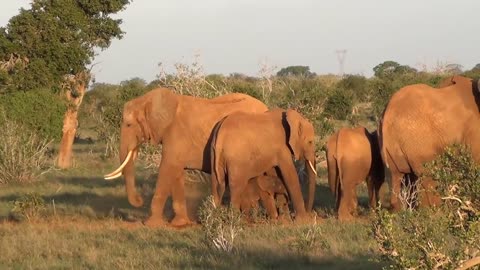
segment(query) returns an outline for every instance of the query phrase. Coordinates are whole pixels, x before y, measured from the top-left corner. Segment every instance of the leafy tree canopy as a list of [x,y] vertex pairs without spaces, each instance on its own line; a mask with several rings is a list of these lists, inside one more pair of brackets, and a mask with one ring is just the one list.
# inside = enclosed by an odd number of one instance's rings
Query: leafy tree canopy
[[400,74],[413,73],[417,72],[417,70],[409,66],[405,65],[401,65],[398,63],[394,61],[386,61],[380,64],[379,64],[373,68],[374,73],[375,77],[382,78],[390,76],[394,74]]
[[281,69],[281,70],[277,72],[277,76],[300,76],[309,77],[315,75],[315,73],[310,72],[310,70],[309,66],[290,66],[286,67]]
[[113,38],[121,39],[124,33],[120,28],[121,20],[108,17],[124,9],[131,0],[33,0],[30,9],[21,9],[19,14],[11,18],[6,27],[0,27],[0,91],[16,89],[23,90],[35,89],[40,87],[57,88],[65,75],[74,75],[85,70],[87,65],[91,64],[96,48],[104,49],[109,46]]

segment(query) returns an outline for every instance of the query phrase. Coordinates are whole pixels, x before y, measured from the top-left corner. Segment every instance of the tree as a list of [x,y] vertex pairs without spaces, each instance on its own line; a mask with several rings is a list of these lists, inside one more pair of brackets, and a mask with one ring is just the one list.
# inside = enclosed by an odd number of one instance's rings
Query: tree
[[417,70],[409,66],[405,65],[401,65],[398,63],[394,61],[386,61],[380,64],[379,64],[373,68],[374,73],[375,77],[381,78],[388,77],[394,74],[401,74],[412,73],[417,72]]
[[310,72],[310,70],[309,66],[290,66],[283,68],[279,71],[278,71],[276,75],[281,77],[282,76],[298,76],[309,77],[315,75],[314,73]]
[[6,27],[0,28],[0,92],[19,91],[30,91],[40,88],[49,88],[55,91],[65,91],[65,99],[70,103],[64,117],[63,137],[61,142],[58,166],[62,168],[67,168],[71,166],[72,146],[78,124],[77,117],[77,112],[91,78],[88,68],[94,58],[96,48],[104,49],[108,48],[113,38],[122,39],[124,32],[119,28],[123,20],[110,18],[110,16],[124,9],[131,0],[33,0],[30,9],[21,9],[19,14],[11,18]]
[[445,73],[450,74],[455,74],[453,75],[461,74],[463,70],[463,66],[459,64],[453,63],[449,64],[448,63],[445,67]]

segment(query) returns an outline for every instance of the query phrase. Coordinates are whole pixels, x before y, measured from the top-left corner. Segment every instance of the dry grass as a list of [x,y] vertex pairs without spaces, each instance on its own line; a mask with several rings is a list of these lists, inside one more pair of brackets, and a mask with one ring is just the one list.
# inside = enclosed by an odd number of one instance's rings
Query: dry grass
[[0,116],[0,130],[0,184],[13,183],[27,183],[36,179],[40,173],[48,167],[48,159],[47,154],[49,141],[38,137],[38,135],[33,132],[14,122],[7,120]]
[[[102,161],[101,154],[103,149],[95,145],[75,145],[76,167],[68,171],[52,171],[42,176],[40,180],[28,185],[10,184],[0,188],[0,232],[0,266],[10,269],[45,269],[68,268],[83,269],[87,268],[102,269],[270,269],[378,269],[382,265],[370,259],[377,257],[376,247],[369,224],[364,217],[355,222],[341,224],[327,213],[333,204],[323,176],[318,185],[316,209],[328,218],[319,219],[317,225],[291,226],[265,223],[246,226],[236,239],[234,252],[227,253],[214,249],[204,238],[205,233],[200,225],[181,230],[165,228],[161,229],[148,229],[139,222],[147,216],[156,176],[148,169],[138,166],[137,187],[146,199],[145,207],[137,209],[130,206],[126,198],[123,179],[107,183],[101,176],[116,165],[117,160]],[[44,201],[45,210],[39,218],[20,222],[12,221],[10,216],[13,204],[26,194],[33,191],[40,195]],[[191,218],[197,219],[197,208],[209,194],[209,183],[202,181],[187,181],[187,200]],[[315,237],[300,253],[295,246],[313,228]],[[172,209],[170,200],[166,209]],[[171,212],[167,210],[166,216],[171,217]],[[366,196],[362,190],[361,196]]]

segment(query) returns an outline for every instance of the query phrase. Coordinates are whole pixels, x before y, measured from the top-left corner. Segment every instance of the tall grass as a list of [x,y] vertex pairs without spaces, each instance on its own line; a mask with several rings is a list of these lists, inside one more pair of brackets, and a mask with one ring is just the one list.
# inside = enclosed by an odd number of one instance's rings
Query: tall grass
[[0,122],[0,184],[15,183],[26,183],[34,181],[42,171],[48,167],[49,160],[47,154],[50,141],[40,138],[36,133],[17,123],[3,118]]

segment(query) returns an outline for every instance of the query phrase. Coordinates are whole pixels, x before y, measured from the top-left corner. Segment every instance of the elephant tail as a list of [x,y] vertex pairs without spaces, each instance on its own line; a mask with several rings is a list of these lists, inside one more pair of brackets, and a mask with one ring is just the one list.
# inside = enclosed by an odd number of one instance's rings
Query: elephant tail
[[339,161],[337,158],[337,149],[338,133],[336,133],[333,138],[329,139],[332,140],[327,144],[331,146],[331,148],[327,147],[326,151],[327,157],[328,180],[330,188],[338,205],[339,197],[338,199],[340,189],[339,172]]
[[343,169],[342,162],[343,158],[337,153],[340,153],[339,148],[341,149],[342,145],[339,144],[339,139],[342,133],[341,129],[338,133],[336,140],[336,151],[335,156],[336,164],[335,191],[334,193],[335,195],[336,206],[337,210],[340,204],[341,190],[342,186],[341,184],[343,177]]
[[387,160],[387,151],[383,141],[384,137],[383,129],[384,121],[384,117],[387,107],[385,107],[382,113],[377,130],[378,147],[380,150],[380,154],[383,161],[387,169],[390,168],[388,163]]
[[[219,191],[219,184],[224,191],[225,181],[225,169],[221,161],[222,143],[218,139],[218,134],[221,126],[223,122],[227,116],[224,116],[221,120],[217,122],[212,131],[213,136],[212,138],[210,150],[211,164],[211,182],[212,188],[211,192],[216,206],[220,206],[223,193]],[[222,170],[219,169],[222,168]]]

